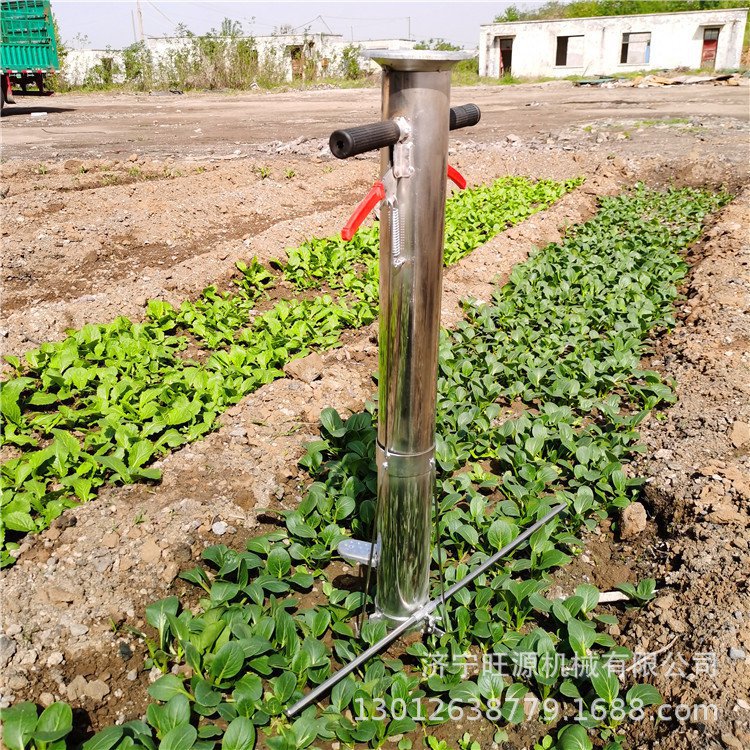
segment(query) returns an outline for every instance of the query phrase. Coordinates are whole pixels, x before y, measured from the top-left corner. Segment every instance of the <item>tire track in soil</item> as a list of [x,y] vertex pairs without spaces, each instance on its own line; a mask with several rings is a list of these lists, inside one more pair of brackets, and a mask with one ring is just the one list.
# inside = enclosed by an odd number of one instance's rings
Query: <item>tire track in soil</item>
[[[350,332],[342,348],[294,361],[297,377],[276,380],[248,396],[220,417],[221,429],[157,462],[163,473],[162,484],[107,487],[96,500],[66,513],[49,530],[25,543],[18,563],[5,574],[4,631],[17,647],[0,682],[2,698],[50,700],[60,697],[85,708],[88,720],[96,729],[120,718],[134,718],[145,710],[148,675],[141,671],[143,647],[123,631],[112,632],[112,622],[143,627],[142,613],[145,604],[186,588],[176,577],[199,560],[203,547],[219,542],[240,548],[247,537],[258,534],[262,509],[281,510],[297,506],[309,477],[296,466],[306,443],[317,437],[321,409],[331,406],[344,415],[361,410],[374,391],[372,375],[377,366],[376,325],[362,331]],[[537,247],[560,239],[565,227],[588,220],[596,211],[595,193],[618,192],[619,178],[599,175],[546,210],[499,235],[445,273],[443,323],[450,326],[460,318],[460,299],[486,297],[494,278],[506,279],[513,267]],[[61,662],[47,667],[50,653]]]

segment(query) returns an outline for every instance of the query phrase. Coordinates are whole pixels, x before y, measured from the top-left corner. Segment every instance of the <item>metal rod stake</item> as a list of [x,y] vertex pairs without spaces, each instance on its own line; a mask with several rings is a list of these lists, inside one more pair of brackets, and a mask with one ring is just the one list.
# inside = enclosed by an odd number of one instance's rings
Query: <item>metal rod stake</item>
[[364,651],[360,655],[344,666],[286,710],[285,715],[290,719],[328,693],[334,686],[408,631],[424,620],[442,603],[443,599],[448,599],[491,568],[505,556],[525,542],[535,532],[567,508],[566,504],[562,503],[550,510],[544,517],[522,532],[516,538],[446,590],[444,595],[429,601],[412,615],[393,629],[382,639]]

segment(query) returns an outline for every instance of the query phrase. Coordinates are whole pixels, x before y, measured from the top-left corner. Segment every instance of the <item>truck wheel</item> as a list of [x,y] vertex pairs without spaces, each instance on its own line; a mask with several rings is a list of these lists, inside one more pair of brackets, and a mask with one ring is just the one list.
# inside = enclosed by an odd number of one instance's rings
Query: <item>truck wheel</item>
[[2,77],[2,97],[3,103],[15,103],[12,93],[12,89],[10,79],[10,73],[5,73]]

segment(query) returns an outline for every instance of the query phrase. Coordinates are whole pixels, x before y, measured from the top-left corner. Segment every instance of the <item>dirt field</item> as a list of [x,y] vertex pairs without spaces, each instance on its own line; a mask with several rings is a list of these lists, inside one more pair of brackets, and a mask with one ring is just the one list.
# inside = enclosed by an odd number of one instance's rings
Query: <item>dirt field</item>
[[[645,531],[625,542],[606,528],[589,540],[590,548],[565,575],[607,589],[622,581],[654,577],[660,592],[654,604],[626,613],[616,633],[634,649],[692,656],[699,651],[717,653],[717,672],[656,679],[668,703],[716,702],[719,718],[635,728],[633,748],[750,748],[750,245],[750,83],[735,87],[707,85],[589,90],[562,83],[453,90],[453,103],[476,102],[483,111],[480,125],[451,139],[451,162],[475,185],[508,174],[564,179],[584,175],[586,183],[551,207],[498,236],[447,272],[442,322],[449,327],[460,318],[459,301],[469,296],[485,299],[492,279],[503,278],[535,248],[560,238],[566,227],[587,220],[596,212],[596,198],[633,184],[726,187],[738,197],[722,211],[690,258],[692,268],[676,330],[658,342],[648,366],[676,380],[679,402],[641,428],[646,450],[637,469],[648,479],[643,501],[650,517]],[[226,285],[238,260],[284,258],[284,249],[311,237],[334,235],[378,174],[374,156],[339,163],[327,150],[327,136],[334,127],[379,119],[379,90],[361,89],[239,95],[68,95],[22,101],[2,116],[2,145],[3,353],[17,355],[89,322],[108,322],[120,314],[142,321],[147,299],[192,299],[208,284]],[[296,464],[306,442],[317,437],[319,412],[329,405],[344,413],[360,410],[373,391],[377,339],[373,328],[348,335],[343,346],[313,361],[316,377],[288,377],[264,386],[224,414],[221,429],[162,460],[163,483],[107,488],[92,502],[65,513],[49,530],[24,542],[17,565],[3,573],[0,705],[30,698],[44,705],[61,698],[74,704],[82,729],[138,717],[145,711],[149,673],[143,670],[143,647],[124,626],[142,627],[145,603],[190,589],[176,577],[217,540],[237,548],[263,525],[262,509],[285,509],[298,504],[305,476]]]

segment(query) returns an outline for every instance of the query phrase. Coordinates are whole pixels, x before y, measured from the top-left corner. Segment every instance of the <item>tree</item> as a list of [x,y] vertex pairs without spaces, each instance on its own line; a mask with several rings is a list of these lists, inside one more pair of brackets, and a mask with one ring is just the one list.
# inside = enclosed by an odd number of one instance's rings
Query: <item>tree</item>
[[416,44],[414,48],[418,50],[456,51],[463,49],[459,46],[457,46],[441,38],[432,39],[432,38],[426,41],[424,40]]
[[552,0],[537,8],[528,10],[521,10],[513,5],[509,6],[504,13],[495,17],[495,22],[507,22],[523,20],[537,20],[619,15],[635,15],[649,13],[735,8],[747,6],[747,0],[661,0],[657,3],[652,0],[574,0],[568,3]]

